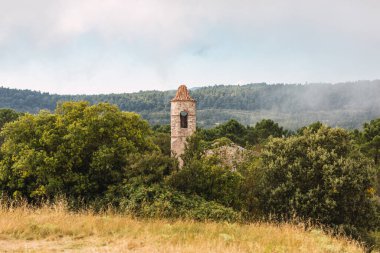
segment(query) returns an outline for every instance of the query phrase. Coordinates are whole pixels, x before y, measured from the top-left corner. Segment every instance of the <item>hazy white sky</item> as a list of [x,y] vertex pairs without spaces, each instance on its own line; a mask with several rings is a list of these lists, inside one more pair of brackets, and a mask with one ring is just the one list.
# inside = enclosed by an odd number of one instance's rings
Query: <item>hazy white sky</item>
[[374,0],[203,0],[4,0],[0,0],[0,86],[31,89],[64,94],[88,93],[114,93],[153,89],[163,90],[176,88],[179,84],[184,83],[191,87],[218,84],[243,84],[253,82],[278,83],[333,82],[380,78],[380,0]]

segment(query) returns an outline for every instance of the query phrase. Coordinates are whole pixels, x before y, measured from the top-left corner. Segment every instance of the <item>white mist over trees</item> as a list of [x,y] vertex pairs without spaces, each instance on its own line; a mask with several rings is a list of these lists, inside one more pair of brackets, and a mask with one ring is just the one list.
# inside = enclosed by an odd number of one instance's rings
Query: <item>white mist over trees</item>
[[[198,101],[198,124],[202,127],[211,127],[233,118],[246,125],[252,125],[261,120],[267,118],[272,119],[288,129],[295,129],[311,123],[317,121],[333,126],[338,126],[348,128],[360,128],[364,122],[380,117],[380,80],[373,81],[362,81],[332,84],[309,84],[305,85],[295,84],[250,84],[238,86],[234,85],[219,85],[193,89],[190,94]],[[169,101],[174,95],[175,91],[142,91],[135,93],[96,95],[57,95],[26,90],[19,90],[4,88],[0,88],[0,108],[11,108],[18,111],[35,113],[42,109],[54,110],[57,102],[62,101],[74,101],[85,100],[91,103],[108,102],[118,105],[123,111],[133,111],[140,114],[152,124],[168,124],[170,119],[169,114],[170,105]]]

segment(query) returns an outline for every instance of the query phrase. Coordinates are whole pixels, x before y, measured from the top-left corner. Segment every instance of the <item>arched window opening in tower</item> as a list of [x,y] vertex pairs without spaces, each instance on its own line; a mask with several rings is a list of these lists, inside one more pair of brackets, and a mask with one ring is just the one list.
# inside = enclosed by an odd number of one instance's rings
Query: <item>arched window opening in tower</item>
[[188,128],[188,113],[184,111],[181,111],[180,114],[180,122],[181,128]]

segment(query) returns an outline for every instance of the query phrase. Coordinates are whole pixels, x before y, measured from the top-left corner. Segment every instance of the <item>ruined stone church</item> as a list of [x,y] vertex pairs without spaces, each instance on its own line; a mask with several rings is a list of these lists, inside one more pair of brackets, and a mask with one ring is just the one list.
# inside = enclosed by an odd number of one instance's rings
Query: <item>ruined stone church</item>
[[171,101],[171,151],[173,156],[177,157],[181,167],[183,163],[180,157],[184,152],[186,143],[186,138],[190,136],[195,132],[196,128],[196,101],[191,97],[187,88],[185,85],[180,85],[178,89],[175,96]]

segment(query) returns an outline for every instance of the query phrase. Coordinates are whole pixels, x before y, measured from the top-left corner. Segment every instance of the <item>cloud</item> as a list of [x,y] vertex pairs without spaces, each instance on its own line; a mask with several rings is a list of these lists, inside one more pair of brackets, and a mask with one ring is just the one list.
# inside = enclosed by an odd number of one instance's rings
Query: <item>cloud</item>
[[194,9],[190,12],[186,10],[186,5],[180,4],[176,1],[131,1],[109,0],[105,1],[99,0],[88,0],[78,1],[72,0],[50,1],[39,0],[33,1],[1,1],[0,18],[2,41],[11,38],[15,31],[26,33],[40,44],[57,43],[68,43],[74,38],[90,32],[96,34],[106,40],[122,39],[131,42],[149,41],[163,48],[171,48],[192,39],[194,35],[194,28],[198,27],[202,20],[195,17]]
[[55,1],[43,0],[30,1],[26,0],[0,0],[0,16],[1,32],[3,40],[12,36],[13,31],[21,31],[33,36],[35,40],[43,44],[48,43],[66,42],[85,33],[95,33],[107,40],[122,39],[137,43],[142,40],[147,41],[166,49],[176,47],[198,39],[217,26],[222,26],[242,33],[269,32],[288,28],[290,33],[297,31],[291,28],[303,26],[316,31],[345,33],[354,36],[363,36],[380,37],[378,24],[380,19],[377,11],[380,7],[380,2],[375,0],[341,0],[331,1],[323,0],[317,1],[287,0],[283,1],[273,0],[240,1],[230,0],[219,1],[213,0],[204,1],[144,0],[80,0],[59,0]]
[[[379,65],[375,60],[380,56],[377,48],[380,41],[380,17],[377,12],[380,8],[380,2],[376,0],[338,0],[334,1],[274,0],[207,0],[203,1],[197,0],[80,0],[33,0],[0,0],[0,81],[24,86],[41,83],[61,83],[54,86],[38,85],[42,89],[63,92],[100,91],[90,86],[99,86],[108,79],[115,83],[108,87],[110,92],[122,89],[125,84],[131,89],[175,86],[178,79],[199,80],[209,83],[224,77],[225,82],[273,81],[282,79],[311,81],[344,79],[367,76],[371,78],[376,76]],[[367,66],[356,70],[348,62]],[[326,75],[327,66],[333,69]],[[77,87],[79,83],[83,84],[82,90]],[[297,71],[302,72],[296,79]],[[284,69],[291,73],[283,73]]]

